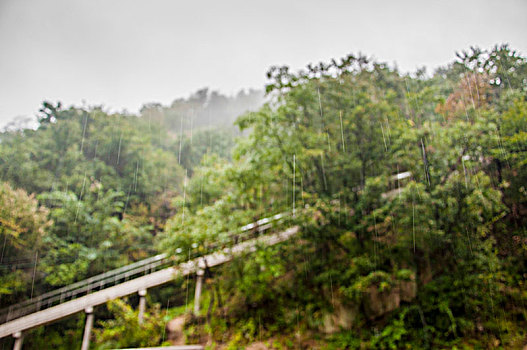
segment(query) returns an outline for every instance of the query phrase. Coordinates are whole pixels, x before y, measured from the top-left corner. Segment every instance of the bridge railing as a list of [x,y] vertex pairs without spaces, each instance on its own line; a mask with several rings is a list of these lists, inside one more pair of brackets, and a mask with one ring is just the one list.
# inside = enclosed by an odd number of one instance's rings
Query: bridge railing
[[79,297],[123,282],[129,279],[153,272],[170,264],[170,259],[164,254],[160,254],[117,269],[100,274],[64,287],[41,295],[37,297],[11,306],[0,310],[0,324],[53,306]]
[[[164,254],[160,254],[155,256],[145,259],[136,262],[89,278],[49,292],[36,297],[0,310],[0,324],[7,322],[12,320],[80,297],[95,291],[101,290],[121,283],[130,279],[151,273],[167,267],[173,265],[176,260],[175,257]],[[291,213],[285,212],[266,218],[261,219],[253,223],[244,226],[237,230],[220,235],[220,239],[206,246],[206,251],[210,251],[219,249],[231,244],[239,243],[252,238],[267,231]]]

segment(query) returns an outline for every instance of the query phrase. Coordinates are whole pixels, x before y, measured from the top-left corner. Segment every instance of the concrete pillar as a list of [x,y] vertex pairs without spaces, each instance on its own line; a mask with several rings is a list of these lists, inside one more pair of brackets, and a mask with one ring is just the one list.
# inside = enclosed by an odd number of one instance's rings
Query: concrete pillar
[[147,292],[146,289],[145,289],[138,291],[139,297],[139,305],[138,320],[139,324],[143,324],[144,315],[146,306],[146,296]]
[[197,277],[196,282],[195,294],[194,307],[194,314],[196,317],[199,313],[200,309],[200,299],[202,288],[204,272],[202,269],[198,269],[196,273]]
[[23,339],[23,335],[22,332],[17,332],[13,334],[14,339],[15,338],[13,350],[21,350],[22,348]]
[[89,307],[85,309],[86,315],[85,327],[82,344],[81,349],[82,350],[88,350],[89,348],[91,331],[92,329],[94,317],[93,312],[93,307]]

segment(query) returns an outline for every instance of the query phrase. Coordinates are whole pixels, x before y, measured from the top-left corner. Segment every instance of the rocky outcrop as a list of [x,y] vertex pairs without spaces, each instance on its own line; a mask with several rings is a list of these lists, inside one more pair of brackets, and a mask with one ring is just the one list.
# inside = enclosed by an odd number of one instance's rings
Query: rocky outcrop
[[359,310],[358,306],[344,305],[338,300],[335,299],[333,312],[329,313],[324,313],[322,317],[323,322],[320,328],[321,332],[328,334],[339,332],[346,329],[351,329],[355,321],[356,321]]
[[[408,279],[394,281],[391,288],[380,290],[379,286],[375,284],[370,285],[363,293],[362,302],[363,307],[366,317],[371,320],[378,318],[400,307],[401,302],[410,302],[417,296],[417,285],[414,273]],[[333,312],[329,311],[322,314],[322,323],[319,328],[320,331],[327,334],[332,334],[347,329],[351,329],[356,321],[360,312],[359,304],[352,305],[342,303],[340,298],[334,298],[332,302],[333,306]]]
[[399,288],[395,287],[390,289],[391,290],[380,291],[378,287],[372,284],[368,289],[364,296],[363,301],[364,308],[366,315],[369,319],[374,319],[394,310],[400,306],[400,300],[401,300]]
[[410,302],[417,296],[417,285],[414,274],[407,280],[403,280],[397,281],[393,287],[387,290],[382,291],[375,285],[370,286],[364,296],[363,301],[364,308],[366,315],[369,319],[374,319],[384,315],[396,309],[400,306],[401,301],[406,302]]
[[399,289],[400,297],[401,301],[408,302],[410,302],[416,297],[417,293],[417,285],[415,277],[415,275],[412,275],[409,281],[400,281],[399,284]]

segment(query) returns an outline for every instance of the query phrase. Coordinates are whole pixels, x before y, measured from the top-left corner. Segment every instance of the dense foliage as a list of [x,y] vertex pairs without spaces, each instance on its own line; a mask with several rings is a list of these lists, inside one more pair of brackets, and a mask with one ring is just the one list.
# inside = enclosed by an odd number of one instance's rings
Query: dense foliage
[[[171,133],[164,124],[150,118],[119,113],[110,114],[100,107],[79,108],[73,107],[65,108],[59,103],[44,102],[38,116],[38,127],[34,129],[6,129],[0,136],[0,207],[1,211],[0,242],[2,251],[0,261],[0,304],[2,308],[51,290],[156,254],[155,236],[164,229],[165,221],[180,210],[178,198],[184,196],[186,183],[203,156],[228,159],[237,133],[234,126],[212,129],[198,123],[184,133]],[[258,92],[253,92],[229,98],[214,92],[209,99],[216,109],[220,98],[223,102],[223,113],[218,118],[215,125],[227,123],[224,119],[234,118],[229,109],[256,107]],[[49,341],[55,347],[67,346],[71,339],[53,338],[58,330],[76,326],[75,319],[53,327]],[[27,346],[42,347],[46,342],[39,332],[39,342],[30,336],[26,341]],[[192,104],[192,97],[188,100],[178,99],[172,106]],[[103,317],[110,317],[112,312],[106,312]]]
[[[169,219],[164,246],[172,253],[176,247],[203,249],[233,225],[266,214],[295,209],[302,233],[298,241],[275,248],[268,248],[224,267],[220,283],[228,297],[227,305],[217,309],[217,317],[227,317],[232,327],[232,347],[258,338],[297,333],[297,342],[286,346],[307,346],[314,334],[332,334],[323,346],[381,348],[464,346],[520,347],[525,336],[526,199],[525,195],[527,60],[504,45],[486,52],[475,48],[460,54],[457,61],[428,77],[422,70],[413,77],[359,55],[310,67],[295,74],[283,66],[270,69],[267,91],[272,100],[263,107],[236,120],[241,130],[250,129],[250,135],[237,143],[231,165],[204,164],[192,180],[194,189],[206,179],[202,192],[193,191],[184,204],[189,212]],[[209,334],[219,342],[226,336]]]

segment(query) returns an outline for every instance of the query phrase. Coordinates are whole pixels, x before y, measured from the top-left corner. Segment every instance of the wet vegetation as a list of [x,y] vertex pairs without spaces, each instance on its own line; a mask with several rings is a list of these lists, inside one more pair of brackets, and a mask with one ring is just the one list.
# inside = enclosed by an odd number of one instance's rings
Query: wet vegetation
[[[1,240],[0,305],[5,306],[160,252],[167,252],[183,261],[191,254],[203,254],[227,232],[263,217],[286,211],[292,215],[281,226],[299,225],[301,232],[290,241],[271,247],[262,247],[221,267],[207,270],[200,316],[186,316],[184,337],[188,343],[204,342],[211,348],[243,348],[254,341],[271,348],[395,349],[406,348],[488,348],[521,349],[526,345],[527,311],[527,59],[504,44],[485,51],[475,47],[458,54],[455,61],[429,74],[423,69],[409,75],[363,56],[352,55],[292,72],[286,67],[269,68],[265,104],[260,93],[252,91],[229,98],[204,89],[169,106],[146,104],[139,115],[109,114],[102,107],[79,108],[44,102],[37,129],[6,131],[0,135],[0,235]],[[94,348],[158,345],[167,341],[165,327],[168,320],[191,309],[187,303],[194,284],[187,278],[149,294],[149,314],[144,325],[137,324],[132,298],[111,303],[97,315]],[[66,348],[81,341],[82,316],[32,331],[25,341],[26,346]]]

